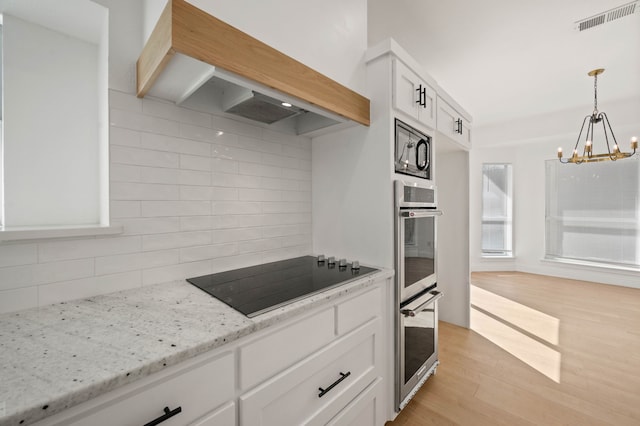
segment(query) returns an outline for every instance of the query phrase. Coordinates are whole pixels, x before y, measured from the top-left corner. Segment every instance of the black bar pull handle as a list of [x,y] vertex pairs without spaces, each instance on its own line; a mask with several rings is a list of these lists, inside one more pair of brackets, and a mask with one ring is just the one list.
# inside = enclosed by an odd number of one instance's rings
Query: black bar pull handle
[[182,408],[179,405],[176,409],[172,410],[171,410],[167,407],[164,408],[164,412],[165,414],[155,419],[150,422],[145,424],[144,426],[155,426],[182,412]]
[[426,107],[426,88],[425,86],[424,88],[422,84],[420,84],[418,89],[415,90],[418,92],[418,98],[416,102],[416,103],[423,107]]
[[456,126],[454,130],[457,133],[462,134],[462,119],[458,118],[455,123],[456,123]]
[[317,388],[320,392],[318,396],[320,398],[330,391],[341,382],[345,379],[351,374],[349,370],[346,374],[341,372],[339,373],[341,377],[338,379],[328,387],[325,389],[321,388]]

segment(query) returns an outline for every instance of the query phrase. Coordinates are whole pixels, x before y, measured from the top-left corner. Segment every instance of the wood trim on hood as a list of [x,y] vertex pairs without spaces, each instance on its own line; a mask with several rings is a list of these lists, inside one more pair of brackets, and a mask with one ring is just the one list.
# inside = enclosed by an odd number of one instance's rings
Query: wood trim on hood
[[144,97],[175,53],[180,53],[248,79],[302,100],[364,125],[370,126],[370,100],[322,74],[207,13],[183,0],[169,0],[137,62],[137,97]]

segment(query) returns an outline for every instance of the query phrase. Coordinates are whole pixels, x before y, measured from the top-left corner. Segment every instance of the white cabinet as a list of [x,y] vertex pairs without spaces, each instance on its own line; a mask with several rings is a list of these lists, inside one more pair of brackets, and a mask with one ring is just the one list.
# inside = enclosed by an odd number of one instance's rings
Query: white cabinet
[[[391,280],[387,277],[366,288],[307,311],[190,360],[139,380],[43,420],[36,426],[105,426],[109,425],[138,426],[144,425],[166,414],[168,418],[161,422],[161,426],[187,426],[322,425],[332,422],[337,425],[348,424],[367,426],[383,425],[386,420],[380,394],[386,375],[386,355],[382,347],[392,347],[384,343],[387,333],[383,327],[388,321],[383,303],[383,293]],[[175,415],[169,415],[179,408]]]
[[255,389],[240,397],[240,420],[242,425],[268,426],[273,425],[324,425],[345,407],[371,383],[380,375],[376,366],[376,338],[380,324],[379,319],[374,319],[351,333],[327,346],[317,353],[283,373],[266,382]]
[[442,98],[438,95],[437,100],[437,130],[460,145],[463,148],[467,150],[471,148],[471,124],[467,119]]
[[235,386],[234,377],[234,354],[227,351],[217,356],[200,359],[195,363],[191,362],[188,366],[178,366],[160,374],[143,379],[111,394],[104,395],[84,405],[44,420],[37,426],[109,426],[113,425],[126,426],[137,426],[144,425],[166,414],[167,420],[163,421],[161,426],[196,425],[205,425],[214,424],[208,419],[216,418],[215,424],[222,426],[235,426],[235,406],[230,408],[228,404],[218,410],[220,406],[234,397]]
[[395,109],[406,114],[420,123],[432,128],[436,128],[436,91],[428,84],[398,59],[393,59],[393,105]]

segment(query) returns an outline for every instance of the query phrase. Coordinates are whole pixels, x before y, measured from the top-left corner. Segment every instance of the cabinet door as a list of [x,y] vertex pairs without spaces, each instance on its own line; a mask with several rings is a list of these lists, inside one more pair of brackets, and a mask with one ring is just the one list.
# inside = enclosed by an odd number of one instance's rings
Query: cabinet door
[[431,128],[435,128],[436,124],[436,93],[434,89],[421,79],[398,59],[393,59],[393,102],[394,108],[408,115],[419,122]]
[[312,424],[324,425],[345,407],[365,389],[379,374],[376,362],[376,343],[378,345],[380,321],[376,318],[298,364],[240,397],[240,424],[248,426],[294,425]]
[[464,118],[452,107],[445,101],[441,98],[438,98],[437,130],[456,142],[462,147],[469,150],[471,147],[471,130],[470,123]]
[[236,426],[236,407],[234,402],[231,401],[213,412],[206,415],[202,418],[189,425],[191,426]]
[[381,425],[385,423],[383,411],[382,390],[382,379],[380,377],[373,383],[328,423],[327,426],[372,426]]

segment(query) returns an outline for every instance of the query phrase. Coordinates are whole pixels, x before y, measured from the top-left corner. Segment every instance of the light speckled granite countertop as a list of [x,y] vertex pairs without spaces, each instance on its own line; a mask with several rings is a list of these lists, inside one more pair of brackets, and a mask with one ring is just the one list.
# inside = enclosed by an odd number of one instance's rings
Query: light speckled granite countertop
[[143,377],[306,311],[371,285],[375,281],[391,277],[394,271],[383,270],[373,274],[317,294],[250,319],[185,281],[177,281],[33,309],[0,315],[0,425],[27,425]]

